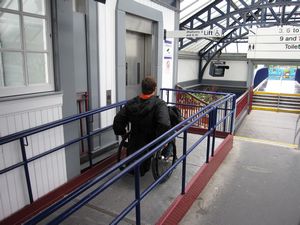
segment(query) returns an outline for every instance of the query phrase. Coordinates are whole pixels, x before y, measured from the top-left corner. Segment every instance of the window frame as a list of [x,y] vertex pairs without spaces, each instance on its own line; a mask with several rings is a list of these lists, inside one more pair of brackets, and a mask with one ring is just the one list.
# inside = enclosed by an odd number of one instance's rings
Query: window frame
[[[18,95],[31,94],[35,93],[44,92],[55,91],[53,59],[52,31],[51,16],[51,4],[49,0],[45,0],[45,15],[36,14],[22,11],[23,9],[23,4],[22,0],[18,0],[19,8],[18,10],[7,9],[5,8],[0,8],[0,13],[8,13],[19,16],[20,32],[21,49],[7,48],[0,48],[0,54],[3,52],[14,52],[21,53],[23,58],[22,68],[23,70],[24,85],[16,86],[0,86],[0,98],[5,97]],[[45,20],[45,27],[46,31],[45,35],[46,43],[46,50],[29,50],[25,49],[25,32],[24,15],[32,18],[39,18]],[[41,53],[46,54],[47,58],[47,67],[45,64],[45,70],[48,74],[48,82],[46,83],[33,84],[29,84],[28,68],[27,61],[26,53]],[[2,81],[3,83],[3,78],[0,78]]]

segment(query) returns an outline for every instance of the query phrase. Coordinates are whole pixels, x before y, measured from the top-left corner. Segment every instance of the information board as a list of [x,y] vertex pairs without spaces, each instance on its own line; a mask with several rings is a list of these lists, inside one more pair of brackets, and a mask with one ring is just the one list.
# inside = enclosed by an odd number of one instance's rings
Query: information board
[[248,47],[247,58],[254,59],[300,59],[300,27],[286,26],[281,27],[259,28],[253,31],[256,34],[249,35],[248,43]]

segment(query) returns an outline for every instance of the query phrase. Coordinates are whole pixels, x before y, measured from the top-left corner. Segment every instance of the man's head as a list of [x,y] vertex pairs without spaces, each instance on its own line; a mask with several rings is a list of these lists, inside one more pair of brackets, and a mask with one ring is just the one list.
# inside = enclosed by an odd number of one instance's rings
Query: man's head
[[157,84],[153,77],[149,76],[146,76],[142,81],[142,93],[146,95],[152,94],[156,90]]

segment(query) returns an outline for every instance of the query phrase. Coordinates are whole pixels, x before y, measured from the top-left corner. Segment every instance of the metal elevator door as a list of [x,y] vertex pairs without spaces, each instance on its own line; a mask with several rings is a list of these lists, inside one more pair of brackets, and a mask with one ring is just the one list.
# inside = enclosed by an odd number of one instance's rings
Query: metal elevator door
[[126,79],[126,99],[132,98],[136,96],[140,93],[141,89],[141,82],[146,75],[150,75],[150,61],[148,60],[150,53],[147,46],[151,43],[151,35],[146,34],[137,32],[127,31],[126,34],[126,75],[125,73]]

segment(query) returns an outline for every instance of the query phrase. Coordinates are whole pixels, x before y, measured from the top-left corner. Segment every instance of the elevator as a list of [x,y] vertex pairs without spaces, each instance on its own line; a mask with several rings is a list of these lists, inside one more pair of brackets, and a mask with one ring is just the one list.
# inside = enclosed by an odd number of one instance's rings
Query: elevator
[[135,16],[131,15],[127,15],[126,20],[125,53],[126,66],[125,71],[126,95],[126,99],[132,98],[138,95],[141,91],[141,83],[144,77],[148,75],[154,76],[156,79],[156,74],[154,74],[151,68],[153,56],[152,49],[153,49],[152,26],[152,22],[148,20]]

